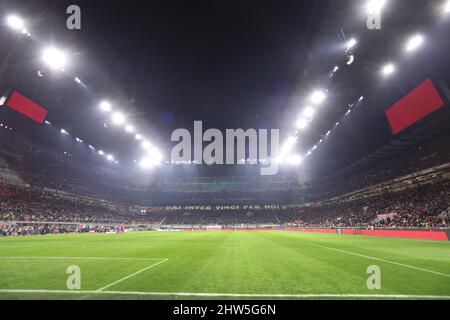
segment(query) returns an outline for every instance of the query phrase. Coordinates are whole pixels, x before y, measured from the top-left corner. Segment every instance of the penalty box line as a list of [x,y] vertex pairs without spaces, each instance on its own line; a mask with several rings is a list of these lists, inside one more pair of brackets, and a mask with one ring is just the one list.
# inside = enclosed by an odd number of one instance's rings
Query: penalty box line
[[395,294],[263,294],[229,293],[192,293],[184,292],[180,293],[172,292],[144,292],[122,291],[99,291],[63,290],[39,290],[17,289],[0,289],[0,293],[22,294],[62,294],[85,295],[97,294],[110,295],[147,296],[162,296],[185,297],[220,297],[243,298],[279,298],[308,299],[330,299],[334,298],[343,299],[417,299],[450,300],[450,296],[428,295],[417,295]]
[[101,292],[124,281],[133,277],[139,274],[157,266],[168,261],[168,259],[165,259],[158,262],[139,270],[122,278],[107,285],[103,287],[96,290],[95,292]]
[[389,260],[379,258],[365,255],[353,252],[325,246],[314,244],[309,244],[312,246],[323,248],[350,255],[352,255],[368,259],[387,263],[399,266],[416,270],[442,276],[449,278],[450,278],[450,274],[443,273],[427,269],[401,263]]

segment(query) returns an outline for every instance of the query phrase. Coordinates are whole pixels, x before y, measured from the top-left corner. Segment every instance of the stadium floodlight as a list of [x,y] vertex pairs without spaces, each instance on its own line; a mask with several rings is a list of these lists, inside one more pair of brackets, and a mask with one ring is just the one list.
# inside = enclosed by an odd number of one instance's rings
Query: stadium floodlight
[[149,158],[143,158],[139,163],[140,166],[144,169],[148,169],[152,167],[153,165],[153,163],[151,159]]
[[146,150],[150,150],[151,146],[150,142],[146,140],[142,142],[142,147]]
[[100,155],[104,155],[104,152],[101,150],[99,150],[98,153]]
[[5,103],[7,98],[5,97],[7,96],[2,96],[0,99],[0,106],[3,106]]
[[326,97],[325,93],[321,90],[315,90],[311,96],[311,101],[315,104],[319,104],[323,102],[324,101]]
[[282,158],[288,154],[289,154],[295,145],[297,141],[297,137],[291,136],[289,137],[288,137],[282,146],[280,154],[280,158]]
[[410,52],[415,50],[423,44],[424,40],[423,36],[419,35],[415,35],[407,42],[406,49],[407,52]]
[[7,25],[13,29],[17,31],[22,31],[20,32],[26,33],[25,24],[24,20],[19,17],[15,15],[11,15],[7,17]]
[[142,135],[138,134],[136,134],[135,137],[135,139],[139,141],[143,139]]
[[155,165],[159,165],[161,162],[163,157],[161,153],[156,147],[152,147],[149,152],[149,156],[152,158]]
[[127,133],[133,133],[134,131],[134,127],[131,125],[126,125],[125,130]]
[[331,134],[331,130],[329,130],[326,134],[326,136],[329,136]]
[[70,133],[64,129],[62,129],[59,131],[63,134],[69,135],[68,134]]
[[385,6],[387,1],[385,0],[369,0],[367,4],[367,13],[368,15],[372,15],[376,13],[380,13]]
[[446,13],[450,13],[450,0],[448,0],[445,6],[444,11]]
[[100,109],[103,111],[108,112],[112,110],[112,108],[111,104],[107,101],[102,101],[100,104]]
[[107,160],[110,161],[114,161],[114,156],[110,154],[108,155],[107,156]]
[[307,128],[308,126],[308,120],[304,118],[300,118],[297,122],[297,128],[303,130]]
[[296,166],[300,165],[303,159],[302,159],[300,155],[292,155],[286,158],[286,163],[290,164],[288,165]]
[[395,66],[392,64],[389,64],[385,65],[382,69],[382,73],[386,76],[387,76],[395,72]]
[[302,113],[304,117],[311,119],[314,115],[315,112],[313,108],[309,107],[306,107],[303,111],[303,113]]
[[364,96],[361,96],[358,101],[360,102],[360,101],[364,100]]
[[162,156],[157,149],[154,149],[149,155],[141,160],[140,159],[139,165],[144,169],[149,169],[157,166],[161,163],[162,157]]
[[117,125],[120,125],[124,123],[125,121],[125,117],[121,112],[117,112],[113,114],[112,118],[112,122]]
[[93,150],[96,150],[94,149],[96,148],[91,145],[89,145],[89,148]]
[[77,137],[76,136],[76,141],[80,143],[84,142],[83,141],[83,140]]
[[43,52],[42,58],[45,63],[50,67],[53,69],[62,69],[66,66],[67,62],[67,58],[63,51],[60,50],[52,47],[48,48],[46,48]]
[[351,49],[352,48],[357,44],[357,40],[354,38],[350,39],[347,43],[347,49]]

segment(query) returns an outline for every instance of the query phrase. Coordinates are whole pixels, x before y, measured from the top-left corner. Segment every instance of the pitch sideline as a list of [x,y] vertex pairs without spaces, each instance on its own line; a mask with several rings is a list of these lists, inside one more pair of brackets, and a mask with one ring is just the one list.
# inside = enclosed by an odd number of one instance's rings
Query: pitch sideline
[[167,292],[144,292],[122,291],[95,291],[59,290],[38,290],[16,289],[0,289],[0,293],[10,293],[41,294],[59,294],[88,295],[92,294],[97,295],[123,295],[146,296],[152,296],[197,297],[217,297],[252,298],[325,298],[357,298],[363,299],[366,298],[395,299],[429,299],[450,300],[450,296],[428,295],[422,295],[382,294],[262,294],[228,293],[193,293],[183,292],[179,293]]

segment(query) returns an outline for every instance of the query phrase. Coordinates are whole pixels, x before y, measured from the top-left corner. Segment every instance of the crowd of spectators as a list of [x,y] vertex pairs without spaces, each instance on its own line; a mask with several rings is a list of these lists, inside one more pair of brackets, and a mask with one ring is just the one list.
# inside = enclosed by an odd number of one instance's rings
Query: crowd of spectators
[[143,223],[148,224],[155,223],[159,223],[163,217],[156,214],[148,216],[144,213],[138,211],[129,207],[109,206],[94,201],[90,201],[74,198],[66,198],[44,191],[40,190],[6,187],[0,188],[0,221],[41,222],[54,222],[80,224],[136,224]]
[[344,194],[398,178],[409,174],[413,174],[419,171],[450,163],[450,133],[447,132],[432,141],[427,141],[419,146],[413,147],[408,151],[400,154],[367,169],[362,170],[358,172],[349,168],[338,173],[331,177],[328,177],[314,183],[308,185],[306,199],[311,202],[329,199],[336,196]]
[[[4,185],[0,187],[0,225],[0,235],[73,232],[75,227],[79,233],[86,224],[95,231],[105,232],[113,225],[197,225],[201,226],[218,225],[224,226],[257,225],[283,225],[299,227],[378,227],[401,228],[409,227],[424,228],[449,227],[450,189],[449,179],[420,186],[414,183],[404,191],[387,191],[383,194],[354,199],[344,198],[330,202],[331,197],[390,180],[420,170],[447,163],[450,158],[450,135],[446,134],[433,142],[422,146],[418,149],[383,162],[369,170],[347,176],[343,173],[332,178],[306,187],[307,197],[311,202],[307,205],[294,205],[302,196],[301,189],[292,187],[291,181],[285,181],[280,184],[290,186],[285,190],[228,190],[216,189],[199,191],[191,190],[182,183],[184,191],[159,189],[157,184],[148,184],[143,188],[133,188],[130,181],[136,177],[112,169],[84,165],[69,154],[45,148],[22,136],[11,142],[0,138],[0,157],[30,186],[14,187]],[[213,206],[220,204],[231,204],[242,207],[246,204],[281,204],[284,208],[257,210],[242,209],[218,210],[168,210],[165,206],[182,206],[206,204]],[[161,207],[148,211],[135,209],[142,201],[147,201],[149,207]],[[244,181],[217,181],[213,179],[212,183],[227,184],[240,183]],[[63,196],[47,188],[70,192]],[[19,221],[18,226],[6,222]],[[40,222],[41,224],[26,224],[26,222]],[[209,181],[195,181],[195,183],[208,183]],[[262,182],[276,184],[275,180]],[[251,184],[258,184],[257,178]],[[87,195],[93,200],[85,200]],[[59,222],[55,225],[47,222]],[[111,201],[106,204],[105,199]]]

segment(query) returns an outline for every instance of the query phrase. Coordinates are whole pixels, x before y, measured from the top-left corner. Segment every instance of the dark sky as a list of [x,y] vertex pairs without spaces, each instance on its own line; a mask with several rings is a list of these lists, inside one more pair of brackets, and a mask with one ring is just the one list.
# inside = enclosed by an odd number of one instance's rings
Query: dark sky
[[170,129],[192,125],[193,120],[203,120],[208,127],[228,128],[273,127],[279,119],[291,89],[293,78],[305,56],[305,49],[313,34],[310,28],[314,3],[310,1],[130,1],[125,6],[123,1],[79,1],[85,23],[93,25],[107,47],[113,52],[120,66],[122,76],[133,88],[129,94],[137,97],[136,105],[149,111],[151,115],[148,125],[152,125],[155,120],[162,126]]

